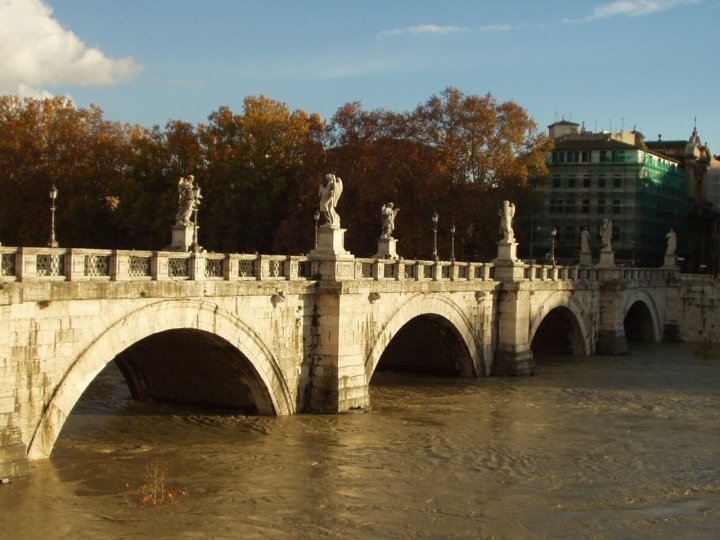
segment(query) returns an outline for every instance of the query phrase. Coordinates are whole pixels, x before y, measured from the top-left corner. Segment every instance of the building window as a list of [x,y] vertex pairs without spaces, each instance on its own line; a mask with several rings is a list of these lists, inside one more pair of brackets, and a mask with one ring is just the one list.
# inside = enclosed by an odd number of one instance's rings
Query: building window
[[587,151],[583,151],[581,154],[581,160],[583,163],[587,163],[591,161],[591,152]]
[[563,163],[565,160],[565,152],[557,152],[558,158],[558,163]]
[[601,163],[608,162],[607,151],[600,151],[600,161]]
[[598,199],[597,213],[600,214],[605,214],[606,209],[605,208],[605,200],[604,198],[602,199]]
[[563,203],[562,199],[557,199],[551,198],[550,201],[550,212],[551,214],[555,214],[562,213],[562,203]]
[[598,187],[601,188],[605,188],[606,186],[606,178],[604,174],[600,174],[598,178]]
[[612,151],[611,156],[612,163],[613,162],[624,162],[625,160],[625,156],[624,151]]
[[571,198],[566,200],[566,213],[569,214],[574,214],[575,212],[575,198]]
[[582,199],[582,203],[581,212],[584,214],[589,214],[590,212],[590,199]]
[[613,214],[620,214],[621,212],[621,200],[619,199],[613,199]]
[[579,162],[579,152],[575,151],[571,151],[567,152],[567,162],[570,163],[575,163]]
[[561,186],[561,179],[560,175],[554,175],[553,180],[553,188],[560,188]]
[[622,186],[622,179],[620,174],[615,174],[613,177],[613,187],[616,188],[621,188]]
[[570,175],[568,178],[568,188],[575,188],[576,186],[576,178],[574,175]]
[[575,226],[571,225],[569,225],[565,227],[565,241],[573,242],[575,239]]
[[621,239],[621,231],[619,226],[613,226],[612,231],[613,241],[619,242]]
[[586,188],[590,188],[590,179],[589,175],[585,175],[583,178],[583,187]]

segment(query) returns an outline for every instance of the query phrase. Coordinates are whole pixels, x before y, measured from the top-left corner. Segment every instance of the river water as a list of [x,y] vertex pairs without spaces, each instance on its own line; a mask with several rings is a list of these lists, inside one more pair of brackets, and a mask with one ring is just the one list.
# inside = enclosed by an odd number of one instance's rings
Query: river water
[[[525,378],[457,379],[377,373],[371,383],[372,411],[358,414],[257,417],[133,402],[116,369],[106,369],[90,387],[69,417],[50,459],[34,463],[31,477],[0,486],[0,538],[29,539],[217,538],[222,539],[326,538],[345,539],[413,538],[720,539],[720,360],[695,358],[693,344],[637,345],[624,357],[558,357],[538,359],[538,376]],[[165,471],[165,487],[184,491],[177,504],[137,507],[130,496],[144,484],[149,462]]]

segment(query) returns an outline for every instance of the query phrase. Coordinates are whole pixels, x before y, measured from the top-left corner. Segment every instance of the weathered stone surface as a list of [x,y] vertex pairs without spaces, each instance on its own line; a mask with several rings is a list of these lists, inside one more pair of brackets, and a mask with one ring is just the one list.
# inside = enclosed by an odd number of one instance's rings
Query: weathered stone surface
[[[513,260],[493,265],[400,261],[387,273],[382,260],[369,262],[336,252],[337,228],[325,244],[331,252],[303,261],[274,256],[228,256],[214,276],[196,265],[193,276],[172,276],[157,256],[134,255],[112,256],[147,258],[148,276],[131,276],[127,268],[113,279],[47,280],[27,275],[20,281],[5,280],[0,289],[0,317],[4,330],[0,335],[0,471],[27,471],[26,455],[33,459],[48,457],[61,427],[83,391],[108,362],[116,359],[135,397],[226,406],[264,414],[291,414],[299,412],[341,412],[370,406],[368,385],[385,352],[395,358],[396,367],[404,365],[441,370],[460,376],[529,375],[534,373],[533,343],[544,321],[560,320],[574,354],[624,354],[628,339],[718,339],[720,294],[714,280],[679,277],[673,272],[559,267],[529,267]],[[313,265],[304,271],[321,281],[297,277],[301,263]],[[421,358],[423,352],[438,360],[434,367]],[[186,256],[205,263],[204,254]]]

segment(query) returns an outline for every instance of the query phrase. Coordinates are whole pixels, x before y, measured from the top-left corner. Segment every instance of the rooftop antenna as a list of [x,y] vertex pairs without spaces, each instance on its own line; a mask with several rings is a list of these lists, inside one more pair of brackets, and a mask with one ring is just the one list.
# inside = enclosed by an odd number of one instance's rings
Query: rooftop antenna
[[559,121],[558,120],[558,114],[556,110],[555,112],[555,122]]
[[612,133],[612,120],[610,117],[609,122],[609,132]]
[[594,130],[597,134],[598,130],[598,123],[596,118],[595,122],[595,126]]
[[624,131],[624,126],[625,124],[624,117],[621,117],[621,130]]
[[569,120],[572,121],[572,112],[570,112],[569,116]]

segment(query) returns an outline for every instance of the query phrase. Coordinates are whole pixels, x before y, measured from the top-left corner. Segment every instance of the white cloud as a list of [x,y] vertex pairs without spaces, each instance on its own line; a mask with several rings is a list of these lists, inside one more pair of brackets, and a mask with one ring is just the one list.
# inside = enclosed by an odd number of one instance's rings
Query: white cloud
[[409,27],[383,31],[378,34],[378,37],[387,37],[405,34],[415,35],[424,34],[436,34],[443,35],[464,32],[468,30],[466,27],[450,26],[426,25],[418,25]]
[[[698,3],[703,0],[619,0],[612,2],[600,5],[593,9],[593,13],[580,20],[587,21],[601,19],[622,15],[630,17],[644,16],[668,10],[682,5]],[[576,21],[566,21],[567,22],[578,22]]]
[[505,24],[495,24],[489,25],[479,27],[480,32],[497,32],[508,31],[512,29],[511,25]]
[[0,94],[14,93],[28,97],[42,97],[49,94],[41,87],[59,85],[112,85],[131,79],[143,68],[130,57],[118,60],[107,58],[98,48],[88,47],[72,32],[63,28],[52,16],[52,8],[40,0],[0,0],[0,78]]

